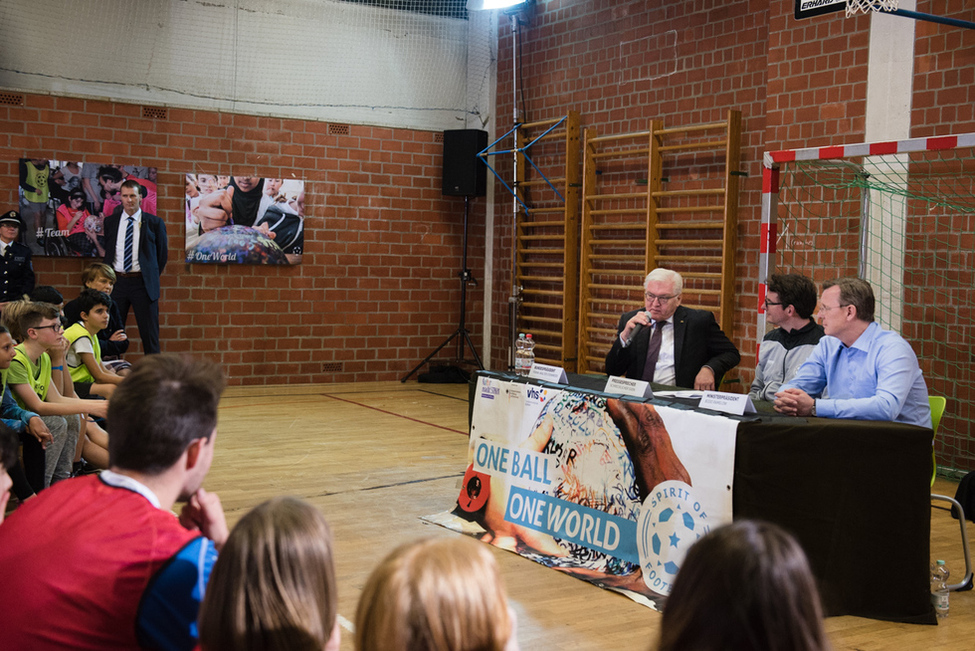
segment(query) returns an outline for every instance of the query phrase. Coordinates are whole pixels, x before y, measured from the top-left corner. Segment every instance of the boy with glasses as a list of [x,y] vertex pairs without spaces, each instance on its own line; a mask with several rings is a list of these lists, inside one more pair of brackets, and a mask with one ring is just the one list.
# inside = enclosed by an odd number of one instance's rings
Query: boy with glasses
[[7,375],[7,381],[17,402],[21,407],[39,415],[51,432],[54,440],[45,451],[45,487],[71,476],[81,427],[80,414],[88,414],[104,418],[107,413],[107,402],[65,397],[66,393],[72,393],[69,386],[65,389],[65,381],[70,382],[70,377],[63,369],[67,341],[63,338],[59,311],[55,306],[44,303],[19,302],[10,304],[4,312],[4,322],[14,336],[22,341],[17,347]]
[[772,274],[769,279],[764,303],[767,323],[778,327],[766,334],[760,346],[758,362],[749,395],[754,400],[774,401],[781,385],[794,377],[799,368],[812,352],[824,334],[823,327],[811,319],[817,300],[816,288],[811,279],[798,274]]

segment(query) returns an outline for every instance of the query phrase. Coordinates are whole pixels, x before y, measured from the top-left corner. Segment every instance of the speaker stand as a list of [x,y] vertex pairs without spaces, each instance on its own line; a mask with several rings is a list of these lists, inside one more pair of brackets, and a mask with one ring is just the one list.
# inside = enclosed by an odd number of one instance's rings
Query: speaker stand
[[467,267],[468,259],[468,237],[469,205],[470,197],[465,195],[464,219],[463,224],[463,246],[462,269],[459,275],[461,282],[460,314],[458,327],[451,335],[401,379],[401,383],[405,382],[452,341],[456,338],[460,338],[457,343],[458,362],[468,362],[464,358],[464,343],[466,343],[473,357],[473,361],[481,371],[485,369],[476,351],[466,326],[466,300],[468,283],[476,285],[477,283],[471,272]]

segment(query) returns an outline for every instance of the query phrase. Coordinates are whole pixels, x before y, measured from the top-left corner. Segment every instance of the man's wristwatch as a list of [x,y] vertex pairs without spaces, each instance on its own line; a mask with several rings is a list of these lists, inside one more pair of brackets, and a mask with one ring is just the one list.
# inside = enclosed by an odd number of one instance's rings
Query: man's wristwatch
[[814,399],[812,404],[811,413],[812,418],[817,416],[816,404],[816,400]]

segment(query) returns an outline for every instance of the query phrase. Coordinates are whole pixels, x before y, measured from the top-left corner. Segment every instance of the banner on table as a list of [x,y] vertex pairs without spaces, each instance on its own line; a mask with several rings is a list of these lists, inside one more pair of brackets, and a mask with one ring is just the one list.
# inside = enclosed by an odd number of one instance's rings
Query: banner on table
[[691,411],[509,381],[479,377],[473,412],[468,467],[455,509],[426,519],[470,535],[600,586],[620,592],[643,604],[654,607],[668,594],[688,548],[711,528],[731,522],[736,420]]

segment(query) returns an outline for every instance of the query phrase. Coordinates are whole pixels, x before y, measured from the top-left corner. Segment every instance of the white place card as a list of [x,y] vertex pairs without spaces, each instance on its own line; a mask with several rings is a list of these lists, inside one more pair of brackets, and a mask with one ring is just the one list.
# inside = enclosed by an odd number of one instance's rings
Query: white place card
[[606,384],[604,391],[605,393],[631,396],[636,397],[649,398],[653,398],[653,392],[648,381],[637,380],[615,376],[610,376]]
[[561,384],[567,384],[568,382],[566,373],[562,367],[555,366],[534,362],[528,375],[529,378]]
[[708,409],[736,415],[742,415],[746,413],[757,413],[748,394],[738,394],[719,392],[703,392],[699,405],[700,408]]

